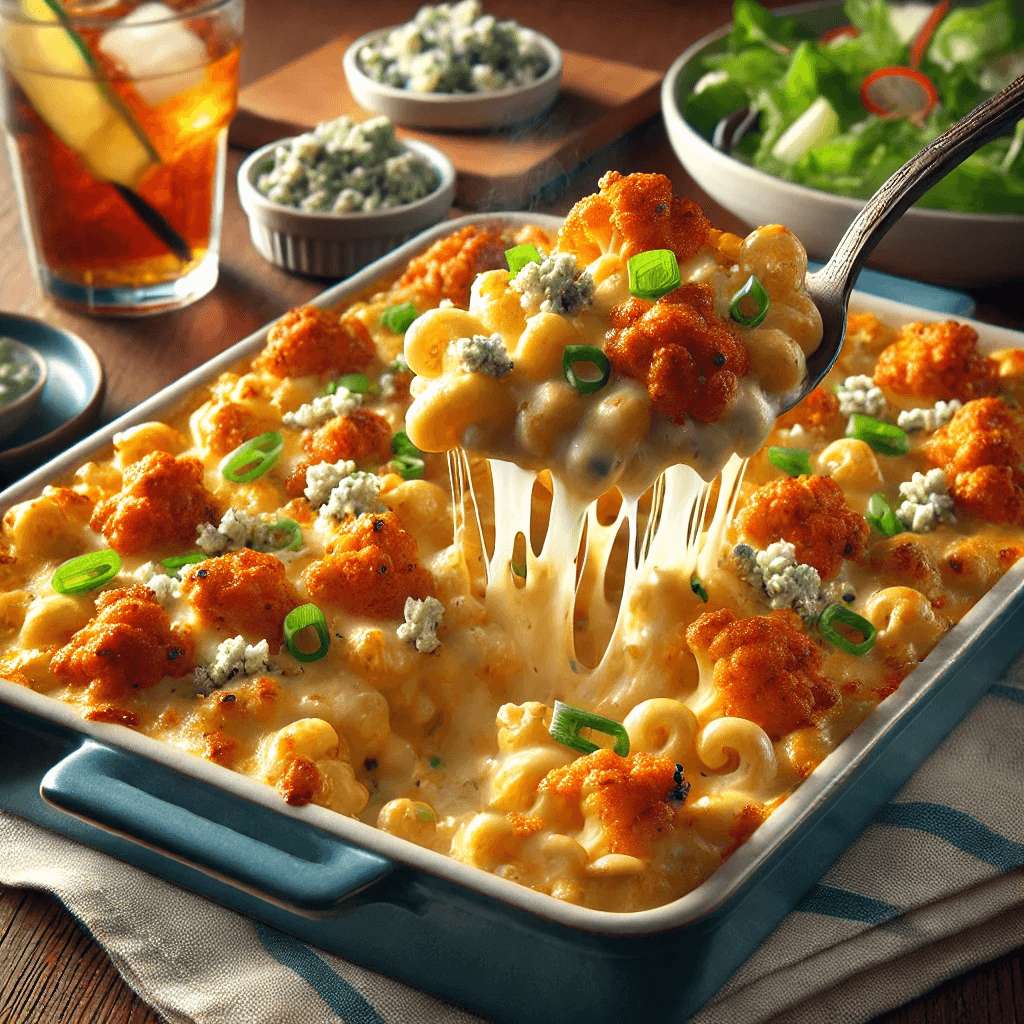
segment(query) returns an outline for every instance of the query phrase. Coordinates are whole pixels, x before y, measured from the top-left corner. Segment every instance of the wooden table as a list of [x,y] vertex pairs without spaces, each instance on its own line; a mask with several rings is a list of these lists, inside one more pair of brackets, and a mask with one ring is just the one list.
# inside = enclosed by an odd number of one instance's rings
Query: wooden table
[[[20,230],[9,166],[0,161],[0,304],[5,311],[37,316],[81,334],[98,351],[109,379],[103,417],[109,420],[290,308],[314,297],[326,283],[296,278],[267,264],[252,246],[233,180],[244,153],[232,150],[229,156],[219,283],[210,295],[186,310],[139,320],[92,319],[70,313],[42,297],[34,283]],[[31,891],[0,889],[0,1024],[158,1024],[159,1017],[130,991],[103,952],[56,901]],[[627,0],[600,0],[558,5],[546,0],[488,0],[487,9],[500,17],[513,17],[547,34],[564,48],[664,71],[687,45],[729,19],[729,0],[647,0],[642,18]],[[419,6],[418,0],[379,0],[365,5],[326,0],[248,0],[241,75],[244,86],[346,31],[355,34],[407,20]],[[1024,1020],[1024,947],[942,985],[906,1006],[878,1018],[873,1024],[1010,1024]],[[539,207],[546,212],[564,213],[578,197],[594,190],[604,170],[664,172],[673,179],[677,193],[700,200],[717,226],[738,231],[740,223],[709,200],[680,167],[669,146],[660,120],[654,119],[636,129],[573,178],[565,194]],[[975,292],[980,319],[1024,329],[1018,285]]]

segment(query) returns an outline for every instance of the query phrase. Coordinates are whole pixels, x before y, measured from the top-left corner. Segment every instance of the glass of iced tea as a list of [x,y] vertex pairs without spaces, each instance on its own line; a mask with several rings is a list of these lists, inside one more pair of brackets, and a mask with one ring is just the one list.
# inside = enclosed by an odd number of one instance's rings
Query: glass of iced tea
[[56,300],[98,314],[135,315],[179,308],[210,292],[217,280],[227,127],[236,107],[244,0],[0,0],[0,46],[3,56],[5,127],[26,238],[40,286]]

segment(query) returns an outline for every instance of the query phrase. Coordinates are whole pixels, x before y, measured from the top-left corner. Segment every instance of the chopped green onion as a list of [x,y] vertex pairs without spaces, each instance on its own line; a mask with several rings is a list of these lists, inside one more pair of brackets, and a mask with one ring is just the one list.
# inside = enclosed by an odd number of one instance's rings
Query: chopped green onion
[[856,413],[851,416],[846,433],[846,437],[851,437],[865,442],[874,450],[882,454],[893,456],[905,455],[909,450],[910,444],[908,434],[896,425],[879,420],[863,414]]
[[429,764],[432,769],[438,769],[443,767],[444,763],[442,759],[438,756],[434,756],[429,759]]
[[634,296],[650,300],[656,300],[681,285],[681,277],[677,259],[674,252],[668,249],[658,249],[637,254],[630,258],[627,263],[629,291]]
[[[770,299],[766,290],[756,275],[751,275],[742,288],[735,293],[730,304],[730,314],[733,320],[742,326],[751,328],[759,326],[765,319],[770,308]],[[740,309],[740,304],[748,295],[756,302],[757,310],[753,316],[745,316]]]
[[249,482],[258,478],[268,471],[282,452],[284,444],[282,435],[277,432],[269,432],[245,442],[224,458],[221,464],[222,476],[234,483]]
[[392,452],[398,455],[405,455],[415,457],[422,457],[423,452],[413,444],[404,431],[398,431],[393,435],[391,443]]
[[772,446],[768,448],[769,461],[776,467],[792,477],[811,474],[811,470],[808,450],[803,449]]
[[897,517],[892,507],[882,494],[876,493],[869,500],[865,518],[871,527],[886,537],[892,537],[904,532],[904,527]]
[[407,480],[421,479],[424,474],[425,465],[423,459],[413,456],[403,454],[395,457],[392,462],[398,475]]
[[370,385],[368,379],[365,374],[357,373],[345,375],[334,381],[329,382],[326,388],[326,394],[335,394],[339,388],[344,388],[352,393],[365,394],[370,390]]
[[702,602],[707,603],[708,599],[707,591],[699,577],[695,575],[691,579],[690,585],[692,592],[700,598]]
[[[870,621],[841,604],[831,604],[824,609],[818,619],[818,628],[824,638],[838,648],[853,655],[861,656],[871,651],[877,637],[877,631]],[[838,632],[831,624],[833,619],[858,631],[864,636],[864,640],[857,644]]]
[[[564,349],[562,363],[563,373],[567,382],[581,394],[589,394],[601,390],[608,382],[611,372],[611,367],[608,358],[602,350],[596,347],[587,345],[569,345]],[[581,378],[574,369],[576,363],[586,363],[592,365],[601,375],[591,379]]]
[[542,263],[542,257],[536,247],[530,244],[526,244],[517,246],[505,251],[505,255],[509,268],[509,279],[513,280],[528,263]]
[[268,540],[271,550],[297,550],[303,546],[304,541],[300,525],[294,520],[286,518],[278,521],[271,525]]
[[121,567],[121,559],[115,551],[107,549],[102,551],[92,552],[67,560],[58,567],[52,579],[53,589],[62,594],[76,594],[98,588],[116,576]]
[[174,556],[162,560],[161,564],[165,571],[170,575],[177,575],[182,568],[186,565],[193,564],[206,560],[210,556],[203,552],[196,551],[184,555]]
[[417,807],[416,810],[417,818],[423,822],[432,822],[436,821],[436,816],[433,810],[428,807]]
[[380,324],[395,334],[404,334],[408,328],[419,315],[413,303],[407,302],[390,307],[384,311],[380,318]]
[[614,752],[624,757],[628,755],[630,747],[629,737],[623,725],[615,721],[575,707],[556,700],[549,733],[558,742],[581,753],[588,754],[598,750],[599,746],[585,739],[579,735],[580,730],[585,728],[604,733],[615,738]]
[[[308,603],[292,609],[284,620],[284,632],[288,649],[295,659],[302,662],[311,662],[319,660],[326,656],[331,642],[324,615],[321,609],[313,603]],[[296,644],[296,636],[307,627],[313,627],[319,638],[320,644],[316,651],[308,653],[301,651]]]

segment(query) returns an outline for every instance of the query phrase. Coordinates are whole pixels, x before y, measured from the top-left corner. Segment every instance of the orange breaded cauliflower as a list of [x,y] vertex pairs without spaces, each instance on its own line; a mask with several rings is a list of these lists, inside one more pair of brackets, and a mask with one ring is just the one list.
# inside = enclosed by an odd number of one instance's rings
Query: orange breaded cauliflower
[[430,305],[434,305],[447,298],[462,309],[468,307],[471,287],[477,275],[489,270],[507,268],[504,251],[512,246],[497,230],[480,228],[470,225],[437,241],[424,252],[410,261],[406,270],[397,283],[397,289],[412,289]]
[[833,391],[819,386],[814,389],[799,403],[776,420],[776,428],[791,427],[798,424],[806,429],[821,428],[827,429],[838,423],[841,418],[839,410],[839,399]]
[[287,580],[284,564],[271,554],[244,548],[187,567],[182,574],[182,592],[194,609],[200,623],[232,636],[242,635],[251,643],[266,638],[271,653],[278,653],[283,639],[283,622],[288,613],[300,603]]
[[96,506],[90,521],[91,529],[102,532],[111,547],[121,555],[132,555],[169,546],[186,547],[194,545],[197,527],[204,523],[218,523],[220,516],[214,497],[203,485],[203,464],[192,456],[174,456],[165,452],[153,452],[124,469],[122,491]]
[[599,193],[584,198],[573,206],[559,231],[556,247],[559,251],[575,253],[583,266],[605,253],[618,252],[624,261],[641,252],[658,249],[672,249],[680,265],[695,256],[708,240],[712,225],[697,204],[688,199],[674,197],[670,179],[660,174],[632,174],[625,176],[610,170],[599,181]]
[[138,586],[101,592],[96,603],[97,616],[74,635],[69,643],[55,654],[50,664],[50,672],[74,686],[87,686],[90,703],[125,700],[136,690],[149,688],[167,676],[178,678],[190,673],[193,668],[194,645],[191,631],[184,627],[173,625],[148,586]]
[[935,432],[924,446],[924,454],[934,464],[945,469],[949,491],[959,509],[994,523],[1021,523],[1024,518],[1024,416],[997,396],[970,401],[957,411],[949,423]]
[[613,329],[606,340],[605,351],[615,371],[645,384],[655,411],[677,425],[690,416],[702,423],[712,422],[720,417],[736,393],[737,379],[749,372],[749,358],[747,350],[730,324],[716,313],[713,290],[707,285],[688,283],[653,302],[633,298],[615,307],[609,316]]
[[[688,786],[676,778],[676,764],[669,758],[641,751],[624,757],[608,749],[601,749],[549,772],[539,784],[539,790],[582,802],[584,814],[596,814],[608,834],[608,852],[641,858],[648,854],[650,842],[658,835],[671,830],[675,823],[675,810],[685,797]],[[678,793],[678,802],[670,802],[668,797]]]
[[858,560],[863,553],[871,530],[863,516],[849,508],[839,485],[829,477],[804,475],[796,478],[786,477],[769,481],[747,499],[737,518],[738,529],[762,549],[775,542],[784,540],[794,545],[797,561],[814,567],[824,582],[836,577],[843,559]]
[[686,638],[699,663],[708,659],[713,663],[713,684],[721,694],[725,715],[745,718],[760,726],[772,740],[778,740],[798,728],[815,723],[838,699],[838,692],[832,682],[821,673],[823,655],[812,639],[802,631],[799,616],[788,610],[776,611],[768,615],[739,619],[728,608],[713,612],[705,612],[687,627]]
[[882,351],[874,370],[874,383],[898,395],[937,400],[959,399],[964,402],[980,397],[995,394],[999,392],[998,364],[977,350],[978,334],[968,325],[950,321],[943,323],[914,323],[903,326],[898,333],[897,340]]
[[328,546],[322,560],[312,562],[302,573],[302,579],[313,600],[339,605],[346,611],[378,619],[402,619],[406,598],[422,599],[435,594],[432,575],[418,564],[418,546],[414,537],[407,532],[393,511],[379,514],[365,514],[345,520],[339,527],[339,534]]
[[339,375],[363,370],[375,356],[375,346],[365,325],[355,316],[338,317],[337,313],[310,306],[293,308],[273,325],[269,331],[266,346],[253,362],[253,370],[266,372],[279,379],[324,374]]
[[351,460],[362,466],[380,466],[392,459],[392,433],[390,425],[384,417],[370,410],[356,409],[351,413],[331,419],[315,430],[308,430],[303,433],[301,446],[311,457],[298,463],[288,478],[285,487],[291,498],[303,495],[307,468],[321,462],[333,463],[343,460]]

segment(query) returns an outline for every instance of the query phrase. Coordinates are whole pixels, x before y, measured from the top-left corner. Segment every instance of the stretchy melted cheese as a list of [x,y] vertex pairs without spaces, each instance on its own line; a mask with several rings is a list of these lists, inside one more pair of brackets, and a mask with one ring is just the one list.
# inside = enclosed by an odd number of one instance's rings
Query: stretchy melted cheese
[[[542,232],[463,229],[412,262],[400,279],[342,310],[295,310],[276,325],[262,354],[198,390],[167,423],[144,424],[117,437],[112,449],[5,514],[0,604],[0,675],[78,707],[87,719],[116,722],[273,785],[290,804],[317,803],[564,901],[620,912],[666,904],[703,882],[916,665],[1024,551],[1024,425],[1006,397],[1024,398],[1024,362],[1017,353],[979,354],[972,331],[955,324],[884,325],[870,316],[853,316],[847,346],[828,383],[773,426],[739,411],[756,384],[758,407],[792,385],[757,369],[755,330],[741,337],[750,365],[714,421],[651,428],[673,400],[658,375],[653,390],[620,371],[533,450],[525,419],[560,379],[560,344],[614,344],[598,320],[625,303],[617,244],[596,218],[569,217],[579,268],[593,267],[593,304],[576,314],[525,308],[503,269],[503,250],[522,242],[552,249]],[[481,376],[445,363],[447,344],[498,334],[515,371],[490,379],[516,396],[467,400],[453,438],[501,460],[458,452],[424,455],[424,477],[413,480],[390,436],[405,428],[410,386],[421,404],[446,376]],[[788,232],[763,228],[745,241],[711,233],[681,265],[686,283],[708,283],[717,297],[753,271],[766,277],[800,257]],[[630,753],[613,753],[611,735],[588,733],[600,749],[583,755],[549,733],[555,699],[623,723]],[[122,568],[99,589],[57,594],[52,576],[63,561],[113,547]],[[872,650],[858,657],[831,643],[815,623],[820,607],[849,607],[878,631]],[[422,315],[407,332],[410,365],[423,368],[418,345],[450,328],[435,375],[414,378],[396,361],[404,342],[380,316],[407,301]],[[868,409],[880,420],[913,424],[906,455],[884,455],[845,434],[850,414]],[[290,650],[283,624],[292,609],[311,602],[322,610],[330,645],[320,660],[303,661]],[[283,448],[265,474],[239,483],[224,477],[223,460],[246,441],[276,431]],[[800,291],[772,296],[785,353],[813,345],[813,322],[799,327]],[[679,460],[681,452],[710,475],[727,451],[700,447],[717,428],[755,422],[711,485]],[[602,489],[573,443],[622,456],[617,488]],[[887,538],[863,518],[875,493],[916,528]],[[811,474],[791,477],[769,459],[762,444],[804,451]],[[368,392],[324,395],[328,384],[354,372],[367,375]],[[617,403],[648,406],[644,429],[623,429]],[[466,361],[494,368],[497,349],[477,346]],[[534,322],[544,324],[544,346],[534,352],[527,343]],[[207,557],[177,570],[160,562],[192,553]],[[300,655],[324,642],[301,634],[292,641]],[[619,332],[637,324],[648,310],[628,309]],[[625,343],[616,357],[633,364],[639,349]]]

